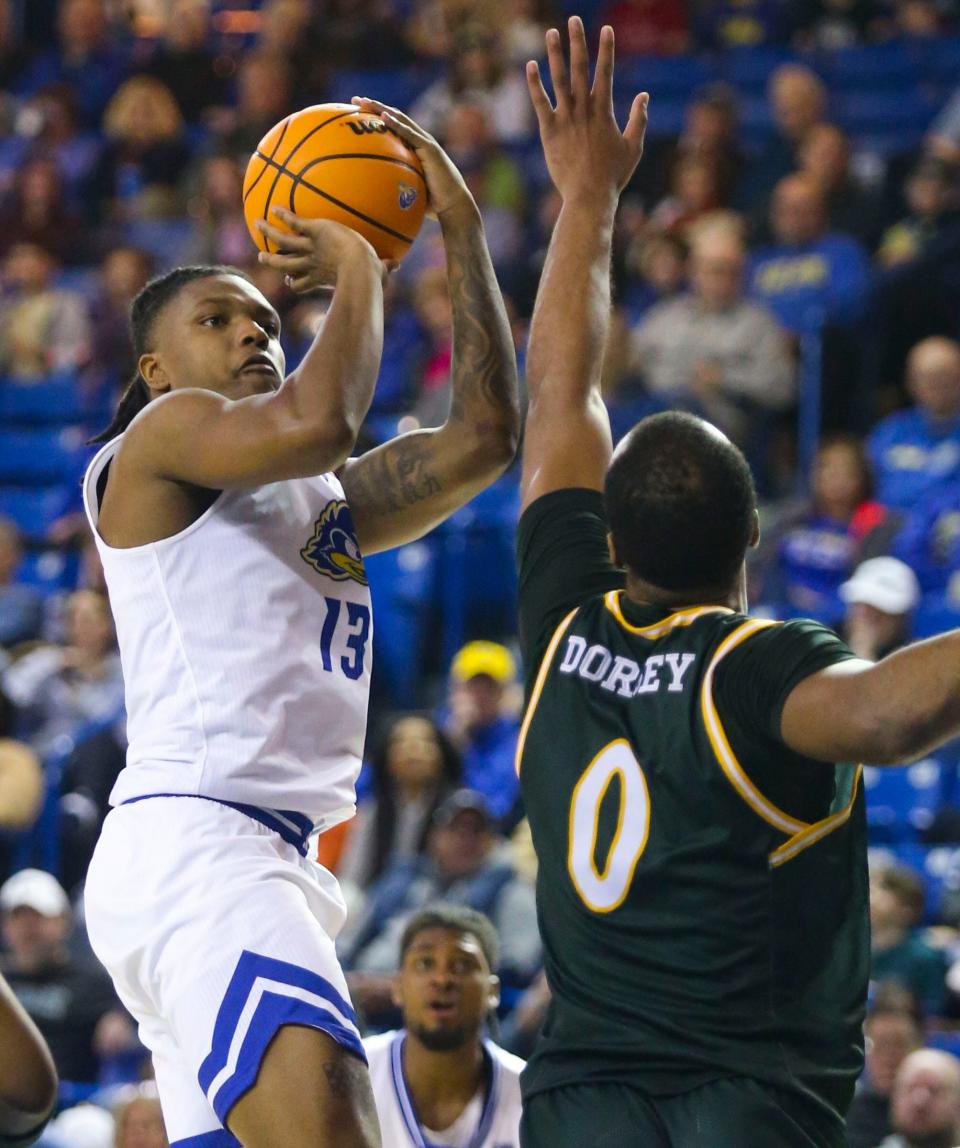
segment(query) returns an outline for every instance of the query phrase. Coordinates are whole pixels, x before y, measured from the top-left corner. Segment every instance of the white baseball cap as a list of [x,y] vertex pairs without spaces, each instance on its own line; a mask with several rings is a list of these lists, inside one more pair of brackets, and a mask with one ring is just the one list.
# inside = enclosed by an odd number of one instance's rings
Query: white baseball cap
[[840,586],[839,593],[842,599],[850,604],[859,603],[869,605],[888,614],[904,614],[914,609],[920,600],[920,587],[915,574],[907,564],[893,557],[878,557],[867,560],[859,565],[851,578]]
[[69,898],[60,883],[48,872],[37,869],[24,869],[10,877],[0,888],[0,911],[8,912],[21,907],[28,907],[47,917],[58,916],[69,911],[70,907]]

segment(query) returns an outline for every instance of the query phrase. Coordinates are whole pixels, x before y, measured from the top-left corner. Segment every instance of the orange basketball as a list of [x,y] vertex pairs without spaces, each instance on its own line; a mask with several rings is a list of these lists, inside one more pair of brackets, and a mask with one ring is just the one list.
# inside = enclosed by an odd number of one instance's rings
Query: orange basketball
[[331,103],[308,107],[285,118],[264,136],[247,166],[243,190],[243,206],[248,229],[259,249],[270,251],[276,246],[255,227],[256,221],[265,218],[277,228],[286,229],[276,215],[268,214],[275,204],[304,217],[329,219],[345,224],[363,235],[383,259],[401,260],[419,232],[425,212],[427,193],[421,164],[415,153],[375,115],[364,113],[352,105]]

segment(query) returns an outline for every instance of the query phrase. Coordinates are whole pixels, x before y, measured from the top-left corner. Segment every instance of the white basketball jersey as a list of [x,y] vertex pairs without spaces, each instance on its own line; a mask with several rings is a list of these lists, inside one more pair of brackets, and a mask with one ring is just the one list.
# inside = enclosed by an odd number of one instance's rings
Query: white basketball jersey
[[111,548],[98,534],[98,482],[121,442],[119,437],[104,446],[89,465],[84,483],[84,503],[102,561],[116,626],[125,681],[129,747],[126,764],[110,796],[113,804],[156,793],[188,794],[302,814],[325,827],[352,815],[355,807],[354,783],[361,764],[370,684],[372,632],[369,589],[343,487],[332,474],[222,492],[199,519],[171,538],[128,549]]
[[426,1130],[419,1122],[405,1081],[402,1054],[406,1033],[401,1030],[366,1038],[363,1043],[368,1056],[370,1076],[381,1129],[383,1146],[391,1148],[479,1148],[520,1148],[519,1127],[521,1115],[521,1098],[519,1078],[526,1062],[488,1041],[483,1042],[490,1075],[487,1093],[469,1128],[461,1128],[462,1118],[446,1133]]

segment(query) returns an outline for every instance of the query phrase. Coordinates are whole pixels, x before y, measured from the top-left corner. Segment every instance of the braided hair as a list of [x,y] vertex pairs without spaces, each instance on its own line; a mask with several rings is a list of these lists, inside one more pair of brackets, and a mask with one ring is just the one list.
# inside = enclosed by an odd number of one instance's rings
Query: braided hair
[[[198,279],[220,275],[232,275],[252,282],[245,273],[227,265],[194,265],[177,268],[149,281],[133,299],[130,309],[130,328],[133,353],[136,362],[148,350],[155,320],[168,303],[172,301],[186,285]],[[148,405],[151,395],[147,384],[138,369],[124,390],[111,424],[90,441],[94,443],[106,442],[125,431],[137,414]]]

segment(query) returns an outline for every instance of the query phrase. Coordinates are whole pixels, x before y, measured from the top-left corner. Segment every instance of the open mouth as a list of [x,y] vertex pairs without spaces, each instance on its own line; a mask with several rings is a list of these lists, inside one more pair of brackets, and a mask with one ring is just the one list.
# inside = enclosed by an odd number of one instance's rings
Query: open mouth
[[428,1008],[431,1015],[437,1020],[449,1020],[455,1018],[457,1012],[456,1005],[451,1002],[434,1001],[429,1003]]
[[267,357],[263,355],[255,355],[246,360],[240,368],[239,373],[243,373],[252,372],[262,374],[268,374],[275,379],[279,377],[279,374],[276,365]]

